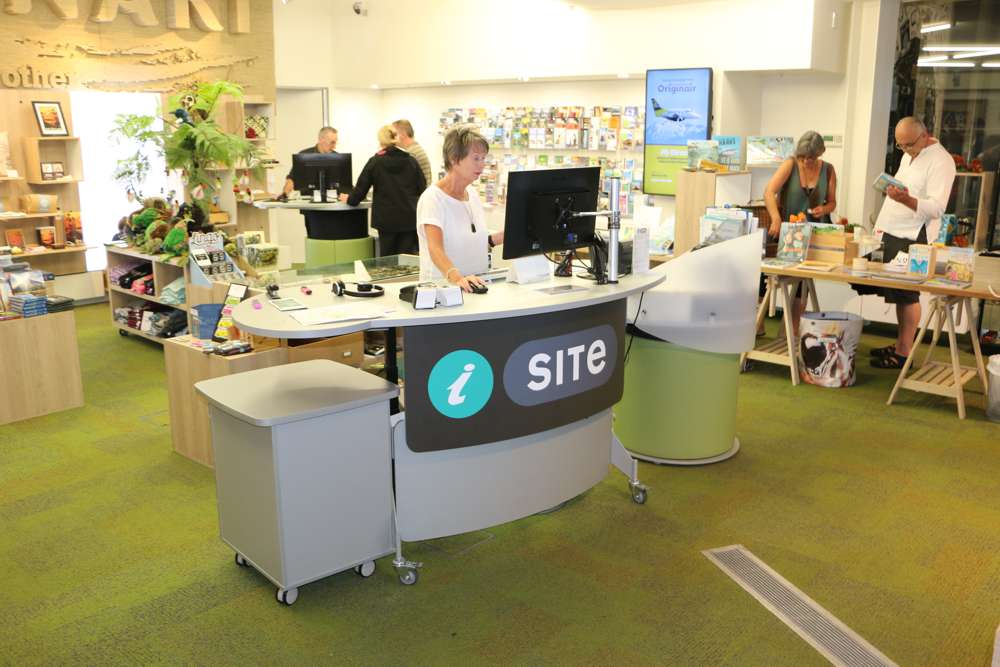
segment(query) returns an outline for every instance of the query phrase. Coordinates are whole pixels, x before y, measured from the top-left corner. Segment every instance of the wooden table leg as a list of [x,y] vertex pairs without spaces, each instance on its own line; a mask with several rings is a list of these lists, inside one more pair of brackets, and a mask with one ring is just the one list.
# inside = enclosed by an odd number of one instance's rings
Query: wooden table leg
[[961,380],[962,370],[959,361],[957,341],[954,318],[951,307],[951,299],[946,307],[946,311],[951,359],[954,382],[955,396],[957,403],[959,418],[964,420],[965,416],[964,388]]
[[777,286],[781,280],[776,276],[768,276],[768,289],[770,293],[770,298],[768,302],[768,317],[774,317],[776,313]]
[[975,356],[977,372],[980,378],[982,384],[984,395],[988,395],[988,378],[980,346],[978,325],[977,320],[974,316],[972,306],[972,300],[968,298],[963,299],[973,351]]
[[[816,290],[815,284],[813,279],[806,279],[803,284],[803,290],[808,289],[808,298],[814,312],[819,312],[820,309],[818,301],[818,294]],[[805,294],[802,296],[805,298]]]
[[[769,303],[773,297],[774,284],[770,276],[766,276],[766,282],[765,293],[758,307],[755,322],[755,331],[759,331],[762,325],[769,306]],[[746,360],[749,352],[745,352],[740,355],[740,369],[745,369]]]
[[[932,307],[931,313],[929,313],[926,324],[931,325],[933,330],[931,342],[920,366],[926,365],[931,359],[933,353],[939,341],[941,332],[944,327],[944,322],[945,316],[942,308],[936,308]],[[931,303],[937,304],[941,297],[936,297]],[[932,317],[936,318],[933,324],[931,322]],[[921,343],[923,339],[918,337]]]
[[928,324],[932,317],[936,316],[937,312],[940,307],[940,298],[935,297],[931,302],[932,311],[921,327],[908,356],[900,372],[896,382],[887,401],[887,405],[891,405],[897,394],[916,356],[917,350],[924,337]]
[[784,305],[783,312],[783,321],[786,337],[787,347],[790,357],[790,370],[792,382],[795,387],[799,384],[799,377],[797,364],[796,343],[792,327],[792,309],[794,309],[794,286],[798,284],[798,280],[787,281],[783,279],[778,282],[781,287]]

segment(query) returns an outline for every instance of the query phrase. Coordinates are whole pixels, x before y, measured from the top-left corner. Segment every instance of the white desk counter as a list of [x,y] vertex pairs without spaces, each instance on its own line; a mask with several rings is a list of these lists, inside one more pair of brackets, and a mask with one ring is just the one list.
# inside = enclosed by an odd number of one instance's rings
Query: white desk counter
[[351,211],[371,208],[371,201],[361,201],[358,206],[349,206],[345,203],[337,201],[336,202],[318,203],[314,202],[310,199],[300,199],[298,200],[290,200],[285,202],[273,201],[258,201],[253,203],[256,208],[267,210],[270,209],[284,209],[318,211]]
[[[394,562],[403,583],[415,583],[418,564],[403,558],[401,542],[432,539],[486,528],[549,509],[591,488],[606,477],[611,463],[628,475],[631,498],[643,504],[647,491],[637,478],[637,464],[613,434],[611,407],[621,399],[624,383],[626,298],[661,283],[661,273],[625,277],[616,285],[600,285],[578,278],[555,278],[528,286],[494,281],[485,295],[465,294],[463,306],[417,311],[397,298],[401,283],[385,284],[385,295],[377,298],[335,297],[328,283],[311,283],[312,295],[302,294],[300,286],[285,287],[280,293],[317,309],[332,306],[342,314],[384,311],[381,317],[306,326],[270,305],[266,296],[255,297],[234,308],[233,319],[241,329],[255,334],[284,338],[326,337],[370,329],[387,329],[386,376],[395,382],[395,327],[403,327],[406,411],[393,416],[397,553]],[[568,286],[583,288],[549,293],[540,290]]]
[[[400,289],[411,283],[384,283],[385,296],[374,298],[337,297],[332,294],[330,284],[317,281],[307,285],[313,290],[311,295],[302,294],[301,285],[283,288],[279,293],[282,298],[293,298],[311,308],[334,306],[345,315],[356,313],[369,313],[374,310],[387,311],[382,317],[309,326],[302,325],[287,312],[281,312],[269,304],[267,296],[259,296],[241,303],[233,311],[234,320],[241,329],[253,334],[278,338],[316,338],[336,336],[365,330],[456,323],[525,316],[574,309],[619,300],[657,285],[664,278],[658,273],[623,277],[617,285],[599,285],[581,278],[551,278],[547,281],[525,285],[502,282],[491,283],[486,294],[465,294],[463,306],[418,311],[398,298]],[[552,288],[561,289],[568,285],[583,289],[552,294],[539,291]],[[253,307],[256,300],[261,308]]]

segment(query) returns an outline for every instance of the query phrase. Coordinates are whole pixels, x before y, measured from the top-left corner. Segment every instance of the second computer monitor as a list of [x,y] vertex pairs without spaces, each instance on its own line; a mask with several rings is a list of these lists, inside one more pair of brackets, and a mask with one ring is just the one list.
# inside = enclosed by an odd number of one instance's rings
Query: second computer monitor
[[594,242],[595,217],[573,217],[573,212],[591,212],[596,210],[599,195],[600,167],[583,167],[509,172],[508,181],[503,256],[506,260],[540,253],[570,250],[590,245]]
[[296,188],[305,196],[320,188],[320,179],[322,175],[326,190],[336,189],[341,193],[350,193],[353,187],[352,180],[352,162],[350,153],[297,153],[293,155],[292,179]]

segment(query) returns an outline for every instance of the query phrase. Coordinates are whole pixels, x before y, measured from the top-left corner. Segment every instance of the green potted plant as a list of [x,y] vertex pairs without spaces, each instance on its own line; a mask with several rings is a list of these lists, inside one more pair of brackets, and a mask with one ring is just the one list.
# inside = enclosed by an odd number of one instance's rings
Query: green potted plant
[[167,170],[181,170],[188,200],[198,206],[207,217],[212,199],[222,185],[216,175],[217,169],[259,169],[257,145],[238,134],[227,132],[217,119],[222,99],[242,100],[243,93],[240,85],[227,81],[196,83],[169,98],[168,112],[162,116],[163,127],[159,129],[156,116],[125,114],[118,115],[110,136],[121,145],[127,143],[135,148],[134,152],[118,160],[113,177],[138,198],[143,198],[138,188],[151,169],[150,156],[154,151],[164,157]]

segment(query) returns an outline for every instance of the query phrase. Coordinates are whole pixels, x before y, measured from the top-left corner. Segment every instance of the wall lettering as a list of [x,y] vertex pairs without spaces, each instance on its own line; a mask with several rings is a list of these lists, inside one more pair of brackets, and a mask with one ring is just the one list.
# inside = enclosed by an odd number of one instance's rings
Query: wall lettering
[[[47,0],[47,4],[52,12],[59,18],[65,20],[75,19],[79,17],[79,13],[78,0]],[[29,13],[32,7],[32,0],[4,0],[3,4],[5,13],[14,15],[19,14],[25,14]]]
[[25,65],[14,69],[0,69],[0,85],[6,88],[61,88],[70,86],[70,76],[66,73],[55,73],[42,71],[29,65]]
[[[222,32],[224,28],[216,13],[206,0],[162,0],[165,6],[166,26],[173,29],[191,29],[192,23],[203,32]],[[151,0],[93,0],[88,21],[96,23],[110,23],[119,18],[119,13],[128,16],[135,25],[146,27],[158,26],[160,22]],[[227,0],[229,25],[229,32],[235,34],[245,34],[250,32],[250,0]],[[62,20],[72,20],[80,17],[80,0],[42,0],[56,17]],[[31,12],[34,0],[1,0],[4,13],[11,15],[23,15]]]

